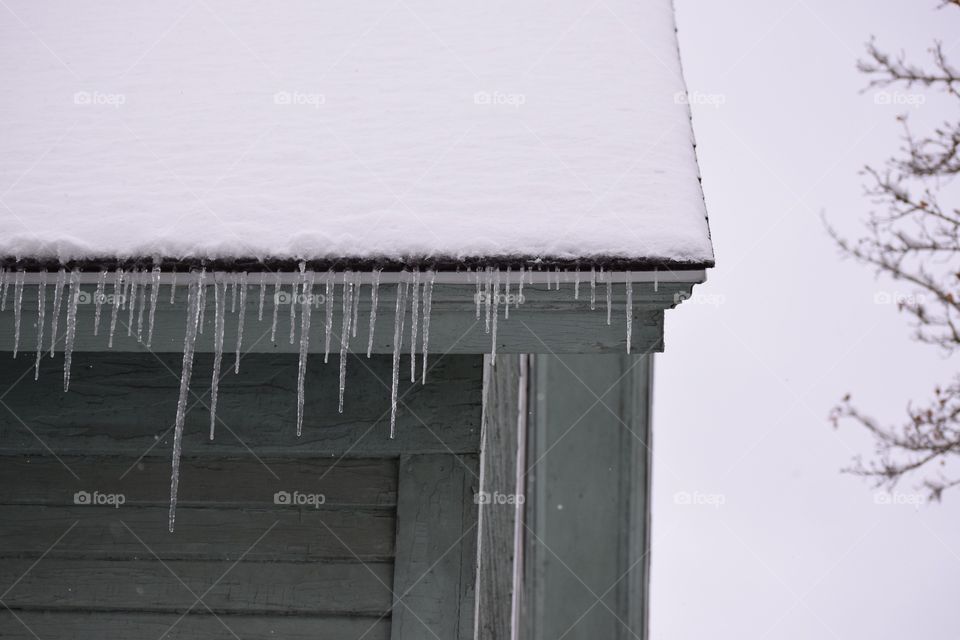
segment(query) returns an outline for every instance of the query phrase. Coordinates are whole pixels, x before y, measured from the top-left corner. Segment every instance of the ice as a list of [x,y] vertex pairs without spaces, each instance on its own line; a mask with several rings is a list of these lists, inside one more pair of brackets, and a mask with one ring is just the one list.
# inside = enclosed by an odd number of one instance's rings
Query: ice
[[297,437],[301,437],[304,410],[305,388],[305,377],[309,346],[310,325],[312,310],[312,293],[315,280],[315,274],[312,270],[305,274],[306,279],[304,284],[301,317],[301,329],[299,350],[297,400],[297,424],[296,431]]
[[371,273],[372,280],[371,289],[371,306],[369,324],[368,342],[367,351],[367,358],[371,358],[372,349],[374,340],[376,319],[377,315],[379,282],[380,283],[381,270],[377,269]]
[[[104,300],[106,281],[108,274],[108,270],[104,269],[100,273],[95,293],[95,309],[93,335],[97,337],[99,330],[99,326],[102,313],[102,305]],[[46,282],[46,272],[43,272],[43,281]]]
[[143,328],[144,312],[146,305],[146,283],[143,277],[144,273],[142,270],[139,274],[140,283],[139,284],[137,320],[137,339],[138,343],[143,343]]
[[140,284],[140,270],[138,269],[130,274],[130,285],[127,302],[128,317],[127,328],[127,335],[131,337],[133,328],[135,312],[137,304],[137,300],[138,288]]
[[494,272],[494,276],[492,296],[493,300],[492,305],[492,320],[491,357],[490,361],[492,366],[495,361],[497,342],[497,333],[498,325],[499,305],[500,271],[498,267]]
[[8,285],[8,271],[4,268],[0,268],[0,311],[5,311]]
[[404,318],[406,311],[406,296],[407,284],[402,277],[405,272],[401,272],[401,276],[398,282],[394,324],[392,371],[390,437],[394,438],[396,434],[396,416],[398,400],[399,367],[402,344]]
[[182,368],[177,409],[174,428],[174,435],[172,452],[171,491],[168,525],[169,532],[174,531],[179,475],[179,470],[182,447],[182,437],[193,365],[193,355],[198,327],[200,311],[200,290],[203,286],[202,275],[192,276],[188,290],[187,314],[183,353]]
[[590,309],[595,311],[596,305],[596,269],[592,265],[591,269],[590,280]]
[[177,278],[177,273],[174,268],[171,273],[170,296],[169,301],[170,305],[174,305],[175,303],[176,288]]
[[325,292],[325,344],[324,363],[329,362],[329,354],[331,337],[333,326],[335,282],[334,283],[335,273],[333,270],[329,270],[326,275]]
[[424,288],[423,297],[422,362],[422,384],[426,384],[429,338],[430,324],[432,305],[432,299],[434,280],[436,275],[434,271],[428,271]]
[[271,325],[271,342],[276,344],[276,333],[278,318],[278,310],[280,302],[280,297],[281,285],[279,271],[275,275],[275,279],[273,293],[272,324]]
[[237,274],[230,274],[230,307],[231,305],[230,313],[236,313],[237,293]]
[[523,297],[524,281],[527,273],[525,267],[521,266],[520,275],[518,285],[518,303]]
[[211,387],[210,420],[209,440],[214,440],[216,420],[216,413],[218,397],[218,388],[222,361],[223,349],[226,300],[228,284],[215,274],[213,286],[215,297],[214,342],[214,357]]
[[24,278],[25,276],[24,271],[20,270],[16,274],[14,293],[14,319],[15,327],[13,351],[13,357],[16,358],[18,349],[21,325],[21,316]]
[[476,289],[474,298],[475,300],[475,317],[478,321],[481,317],[481,307],[483,300],[482,280],[480,274],[481,272],[479,267],[474,270]]
[[241,357],[241,353],[247,301],[248,277],[247,272],[242,272],[240,276],[239,293],[239,309],[237,330],[236,355],[234,368],[235,374],[239,374],[239,368]]
[[510,297],[510,283],[511,269],[508,265],[505,276],[504,307],[504,311],[505,319],[509,319]]
[[265,300],[266,286],[265,273],[261,271],[259,278],[259,294],[258,317],[258,321],[262,321],[263,317],[264,305]]
[[485,314],[485,333],[489,334],[491,329],[491,315],[492,301],[491,297],[492,289],[492,267],[487,267],[484,276],[484,292]]
[[580,271],[579,267],[575,269],[574,282],[574,299],[579,301],[580,277]]
[[358,269],[355,274],[353,289],[352,293],[353,303],[351,325],[351,333],[352,337],[357,337],[357,330],[359,309],[360,291],[362,282],[361,277],[361,273]]
[[67,324],[64,351],[64,393],[69,390],[73,348],[75,343],[75,339],[77,322],[77,310],[81,292],[80,287],[80,270],[75,268],[71,271],[69,284],[70,286],[66,320]]
[[[123,269],[117,268],[114,273],[113,294],[113,306],[111,316],[108,343],[108,348],[112,348],[121,302],[123,295],[123,278],[124,274]],[[55,301],[54,311],[55,313],[54,318],[56,317],[58,307]],[[51,357],[53,354],[53,342],[51,345]],[[53,333],[55,334],[55,320],[54,320],[53,329]],[[61,279],[58,273],[58,281]],[[59,295],[55,294],[55,300]],[[55,342],[55,335],[53,338]]]
[[58,331],[59,317],[62,304],[62,298],[66,277],[65,269],[58,269],[55,285],[51,324],[50,356],[53,357],[55,353],[55,348],[58,337]]
[[290,325],[289,340],[289,344],[294,344],[296,331],[296,307],[298,299],[298,287],[296,282],[291,284],[291,301],[289,311]]
[[203,334],[205,321],[206,302],[207,292],[207,288],[205,284],[205,277],[206,275],[205,268],[202,268],[199,277],[200,282],[198,304],[200,305],[199,312],[198,334]]
[[351,327],[350,326],[352,315],[352,297],[354,293],[352,275],[351,270],[345,270],[342,277],[342,317],[340,337],[340,343],[338,409],[339,413],[343,413],[343,406],[345,387],[347,358]]
[[609,271],[606,274],[606,312],[607,310],[606,319],[606,323],[608,326],[611,325],[612,304],[612,284],[611,277]]
[[410,367],[410,378],[411,382],[416,382],[416,362],[417,340],[417,334],[419,327],[420,284],[420,270],[415,268],[413,277],[411,307],[411,326]]
[[154,266],[151,275],[152,276],[150,306],[149,310],[147,346],[149,349],[152,345],[152,340],[153,336],[156,310],[159,298],[161,273],[159,266]]
[[36,355],[34,379],[38,381],[40,364],[43,353],[43,336],[45,320],[46,294],[47,272],[43,270],[40,274],[40,281],[38,285],[38,303],[37,326]]
[[626,291],[626,315],[627,343],[626,347],[628,355],[631,351],[633,316],[633,292],[631,278],[631,272],[627,271],[625,287]]

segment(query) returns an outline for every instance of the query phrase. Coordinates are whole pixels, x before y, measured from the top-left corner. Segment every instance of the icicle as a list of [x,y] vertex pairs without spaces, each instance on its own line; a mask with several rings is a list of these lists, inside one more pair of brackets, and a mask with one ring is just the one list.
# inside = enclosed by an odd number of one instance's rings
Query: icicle
[[499,305],[500,272],[498,267],[494,273],[493,293],[492,320],[491,360],[490,361],[492,367],[495,360],[497,344],[498,315]]
[[22,271],[17,271],[14,287],[14,317],[15,329],[13,351],[13,359],[17,356],[20,335],[23,289],[25,273]]
[[55,353],[55,348],[58,337],[58,330],[59,318],[62,302],[62,298],[65,281],[65,270],[61,268],[58,271],[55,285],[51,324],[50,356],[53,357]]
[[214,440],[216,419],[216,412],[218,396],[218,387],[222,362],[227,286],[227,282],[219,282],[215,274],[213,286],[215,295],[214,342],[214,354],[213,371],[211,385],[210,424],[209,440]]
[[237,278],[236,274],[230,275],[230,297],[231,313],[236,313],[237,293]]
[[314,271],[308,271],[306,275],[306,280],[304,284],[302,308],[301,313],[301,328],[298,371],[297,424],[296,432],[297,437],[301,437],[304,409],[305,387],[305,378],[309,344],[310,325],[312,310],[312,294],[315,278]]
[[[207,291],[207,287],[205,283],[206,276],[205,267],[203,267],[199,275],[200,285],[198,303],[200,305],[199,310],[199,315],[198,334],[202,335],[204,331],[206,305]],[[216,274],[214,271],[214,279],[216,278]]]
[[474,272],[476,285],[475,302],[475,317],[477,321],[481,318],[481,307],[483,300],[483,293],[479,266]]
[[141,271],[138,300],[137,325],[137,339],[138,343],[143,343],[143,330],[144,312],[146,305],[146,284],[142,279],[143,272]]
[[612,303],[612,283],[611,276],[610,272],[606,272],[606,304],[607,316],[606,320],[608,327],[611,323]]
[[378,301],[378,292],[380,280],[381,270],[377,269],[372,272],[371,295],[371,306],[369,324],[368,342],[367,351],[367,358],[371,358],[372,349],[374,340]]
[[580,270],[578,266],[575,271],[574,290],[574,299],[579,301],[580,277]]
[[343,414],[343,409],[348,351],[351,327],[353,286],[351,271],[347,270],[343,272],[342,291],[342,317],[340,339],[339,381],[338,404],[338,411]]
[[631,351],[633,314],[633,294],[631,278],[631,272],[627,270],[625,287],[626,291],[626,307],[627,351],[628,355]]
[[68,303],[66,320],[67,324],[64,352],[64,393],[69,390],[70,379],[72,360],[72,354],[75,341],[77,318],[77,310],[81,292],[80,287],[80,269],[74,268],[71,273],[70,278],[70,291]]
[[275,280],[273,292],[272,324],[271,327],[271,342],[276,344],[276,333],[278,317],[278,310],[280,302],[280,293],[281,289],[280,274],[278,271],[275,275]]
[[[99,326],[102,314],[102,305],[104,300],[105,294],[106,279],[108,274],[108,270],[104,269],[100,272],[95,293],[95,301],[94,299],[95,309],[93,335],[97,337],[99,330]],[[46,272],[44,272],[43,280],[45,285],[46,279]]]
[[357,337],[357,331],[360,295],[362,281],[361,278],[361,273],[359,270],[355,272],[354,284],[352,294],[353,303],[351,325],[351,333],[352,337]]
[[236,375],[239,373],[239,368],[241,357],[241,353],[247,301],[247,272],[242,272],[240,276],[239,309],[237,332],[236,353],[234,369]]
[[[111,316],[108,343],[108,348],[112,348],[119,311],[121,306],[123,281],[123,268],[117,268],[114,275],[113,292],[113,306]],[[57,306],[55,301],[54,311],[55,313],[54,318],[56,318]],[[54,329],[53,333],[55,334],[56,320],[54,319],[53,327]],[[51,346],[51,357],[53,354],[53,343]],[[58,282],[61,276],[58,273]],[[58,295],[55,292],[55,300]]]
[[262,321],[263,316],[266,288],[265,273],[261,271],[260,276],[258,317],[258,321]]
[[[290,322],[289,344],[294,345],[296,329],[296,307],[298,300],[298,288],[297,283],[295,280],[291,286]],[[305,262],[301,261],[299,265],[300,277],[301,284],[305,284]]]
[[411,343],[410,354],[411,358],[410,365],[410,378],[411,382],[416,382],[416,362],[417,340],[417,334],[419,326],[420,282],[420,273],[419,269],[415,269],[412,287],[411,312]]
[[596,295],[596,271],[595,266],[591,266],[590,285],[590,309],[595,311]]
[[43,338],[45,319],[47,271],[40,272],[40,281],[38,285],[38,303],[37,326],[36,356],[35,367],[35,374],[34,379],[38,381],[40,364],[43,353]]
[[131,337],[134,322],[134,318],[137,300],[138,287],[140,283],[140,270],[137,270],[131,274],[127,305],[128,312],[127,335]]
[[396,434],[396,420],[400,356],[402,347],[403,327],[405,313],[406,283],[403,282],[403,272],[401,272],[397,287],[397,295],[394,322],[393,348],[391,395],[391,414],[390,437],[394,438]]
[[518,302],[523,299],[523,290],[524,282],[527,272],[525,267],[521,266],[520,276],[518,284]]
[[509,265],[506,270],[505,279],[504,306],[505,319],[509,319],[510,297],[510,282],[511,268]]
[[0,311],[5,311],[8,286],[8,271],[4,268],[0,268]]
[[654,269],[654,286],[653,288],[654,292],[658,292],[659,288],[659,280],[658,269],[656,266]]
[[331,337],[333,326],[333,309],[335,286],[334,279],[336,274],[332,269],[327,272],[325,287],[325,344],[324,363],[329,362],[329,354]]
[[150,348],[152,345],[152,339],[154,331],[155,317],[156,310],[159,298],[161,274],[160,266],[154,266],[152,272],[151,293],[149,313],[148,324],[148,334],[146,347]]
[[202,274],[190,282],[188,290],[187,314],[179,395],[174,430],[172,453],[171,491],[168,525],[169,532],[174,531],[175,516],[179,478],[179,470],[182,447],[182,436],[189,392],[189,387],[192,374],[194,348],[196,340],[200,313],[200,289],[202,285]]
[[555,277],[555,288],[558,292],[560,289],[560,269],[559,267],[555,267],[554,273]]
[[492,298],[491,300],[492,286],[492,267],[487,267],[484,276],[485,280],[484,285],[485,297],[485,333],[489,334],[491,329],[490,324],[491,318]]
[[171,306],[175,304],[175,298],[177,277],[177,273],[174,268],[171,273],[170,296],[169,300]]
[[427,279],[424,285],[423,303],[422,368],[422,384],[426,383],[428,353],[429,334],[432,305],[432,295],[435,276],[435,271],[427,271]]

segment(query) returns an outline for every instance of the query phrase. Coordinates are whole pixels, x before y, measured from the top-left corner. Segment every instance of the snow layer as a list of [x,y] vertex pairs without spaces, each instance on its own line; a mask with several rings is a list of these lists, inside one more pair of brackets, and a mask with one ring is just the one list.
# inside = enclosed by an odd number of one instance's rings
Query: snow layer
[[575,259],[594,256],[710,262],[712,254],[669,0],[548,0],[439,3],[424,0],[265,2],[211,0],[86,2],[7,0],[0,20],[0,255],[19,257],[258,257],[299,258],[528,255]]

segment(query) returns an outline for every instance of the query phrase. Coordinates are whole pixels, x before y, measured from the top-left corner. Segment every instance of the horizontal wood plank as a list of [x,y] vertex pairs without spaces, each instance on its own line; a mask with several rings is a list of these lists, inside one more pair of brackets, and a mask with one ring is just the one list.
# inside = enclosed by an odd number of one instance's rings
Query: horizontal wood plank
[[[471,453],[478,451],[481,413],[482,357],[476,356],[435,357],[426,386],[401,379],[396,439],[389,438],[391,361],[385,356],[350,358],[343,414],[337,410],[338,368],[334,357],[328,365],[316,356],[308,361],[303,436],[296,437],[297,356],[253,354],[242,359],[239,376],[231,371],[232,360],[224,363],[225,376],[219,386],[217,437],[209,441],[209,391],[213,357],[204,353],[196,358],[184,434],[183,455],[265,457],[371,456],[398,455],[406,451]],[[0,454],[25,453],[148,455],[169,459],[182,359],[174,354],[76,353],[69,393],[62,392],[62,356],[43,359],[39,383],[32,380],[31,359],[0,360],[0,390],[5,391],[0,408]]]
[[13,640],[32,640],[54,638],[61,640],[129,640],[136,638],[175,640],[234,640],[238,637],[248,640],[318,640],[388,640],[390,632],[390,617],[320,616],[313,617],[266,615],[220,615],[219,619],[206,612],[195,612],[182,618],[179,614],[134,613],[122,612],[48,612],[16,610],[12,611],[0,608],[0,637]]
[[112,559],[116,560],[159,557],[166,560],[209,559],[236,560],[242,556],[251,561],[309,562],[336,559],[375,561],[392,558],[394,551],[395,513],[392,509],[353,509],[323,510],[291,507],[222,509],[185,507],[177,508],[175,533],[167,531],[168,510],[164,507],[36,506],[0,506],[0,557],[36,558],[46,551],[50,557]]

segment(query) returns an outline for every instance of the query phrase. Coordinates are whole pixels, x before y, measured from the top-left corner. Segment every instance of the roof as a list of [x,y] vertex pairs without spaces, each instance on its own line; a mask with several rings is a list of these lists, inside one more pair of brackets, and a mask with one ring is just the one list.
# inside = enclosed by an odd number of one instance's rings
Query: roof
[[516,258],[703,267],[713,261],[670,0],[637,0],[438,3],[415,0],[372,2],[126,1],[120,4],[8,2],[10,11],[0,11],[0,257],[77,260],[122,258],[324,260],[488,260]]

